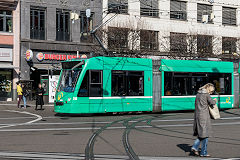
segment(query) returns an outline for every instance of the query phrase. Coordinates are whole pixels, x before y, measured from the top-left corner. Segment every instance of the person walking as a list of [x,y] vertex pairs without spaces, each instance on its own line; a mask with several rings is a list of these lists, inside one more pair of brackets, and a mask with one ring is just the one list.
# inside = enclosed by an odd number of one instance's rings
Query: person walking
[[210,96],[214,91],[215,89],[213,84],[209,83],[200,88],[196,96],[195,103],[194,121],[193,128],[194,136],[197,136],[197,138],[194,143],[191,149],[194,155],[199,156],[199,147],[201,142],[201,149],[200,156],[203,157],[210,157],[210,156],[207,152],[208,138],[212,136],[212,132],[211,121],[209,110],[209,106],[211,107],[216,104],[216,99],[212,99]]
[[44,104],[43,98],[44,90],[42,87],[41,82],[40,84],[39,82],[38,87],[36,91],[36,105],[35,109],[36,111],[39,104],[41,107],[40,109],[42,110],[42,107]]
[[26,109],[26,103],[28,94],[29,95],[26,87],[23,83],[22,85],[22,89],[23,93],[22,91],[23,96],[22,96],[24,104],[24,107],[22,107]]
[[23,93],[21,85],[18,81],[16,84],[17,84],[17,90],[18,98],[18,102],[17,107],[20,108],[20,103],[22,99],[22,91]]

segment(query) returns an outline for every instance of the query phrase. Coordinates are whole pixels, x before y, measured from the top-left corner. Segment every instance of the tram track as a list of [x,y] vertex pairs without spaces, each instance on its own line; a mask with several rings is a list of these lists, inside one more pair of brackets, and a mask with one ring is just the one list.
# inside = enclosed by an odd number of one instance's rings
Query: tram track
[[[131,121],[142,118],[146,117],[147,116],[142,116],[140,117],[133,117],[119,120],[115,121],[112,122],[102,127],[95,132],[93,134],[90,138],[86,146],[85,151],[85,160],[94,160],[94,154],[93,149],[94,151],[94,145],[96,140],[103,131],[107,130],[107,128],[111,127],[113,125],[118,123],[123,122],[123,125],[129,123]],[[139,122],[137,121],[133,123]]]
[[[132,129],[136,129],[135,128],[137,125],[138,124],[146,121],[147,122],[160,118],[159,116],[149,116],[150,115],[146,116],[136,117],[127,118],[115,121],[112,122],[102,127],[95,132],[94,133],[90,138],[85,149],[85,160],[94,160],[94,145],[96,140],[100,135],[103,132],[107,130],[107,129],[115,124],[118,124],[122,122],[122,125],[126,127],[125,128],[122,137],[122,142],[126,153],[130,160],[140,160],[139,156],[136,154],[131,145],[129,141],[129,135]],[[141,120],[138,120],[139,119]],[[130,123],[132,124],[129,124]]]
[[138,155],[136,154],[131,145],[129,141],[129,135],[132,129],[136,128],[135,127],[138,123],[146,121],[150,119],[157,119],[152,117],[150,118],[146,118],[142,120],[137,120],[139,121],[133,122],[130,126],[127,121],[127,124],[126,122],[124,123],[126,126],[126,128],[124,132],[122,137],[123,145],[128,156],[131,160],[140,160]]

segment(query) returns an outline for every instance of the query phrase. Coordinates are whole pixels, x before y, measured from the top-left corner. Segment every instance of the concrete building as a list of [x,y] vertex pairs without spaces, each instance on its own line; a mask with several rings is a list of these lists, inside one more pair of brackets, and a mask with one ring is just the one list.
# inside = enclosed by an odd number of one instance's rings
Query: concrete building
[[19,7],[18,0],[2,0],[0,3],[0,101],[11,101],[16,98],[16,82],[18,81],[19,65],[19,11]]
[[[216,55],[225,54],[226,56],[230,54],[233,55],[239,54],[240,21],[240,1],[236,0],[160,0],[119,0],[121,1],[113,0],[103,0],[103,8],[106,10],[110,10],[111,13],[107,15],[108,19],[118,12],[118,15],[105,27],[106,29],[118,27],[119,28],[131,28],[139,30],[140,34],[139,35],[140,39],[136,42],[140,44],[138,49],[145,49],[155,51],[159,54],[177,50],[176,45],[181,46],[185,43],[189,43],[189,39],[181,40],[186,35],[195,35],[194,53],[202,51],[205,52],[211,51]],[[124,32],[127,34],[115,41],[118,41],[125,36],[125,40],[120,40],[124,43],[131,38],[131,32]],[[176,41],[174,36],[179,35],[181,38]],[[108,42],[113,40],[108,36]],[[131,45],[127,44],[122,46],[127,46],[131,48]],[[144,36],[149,33],[147,31],[150,33],[148,37]],[[185,46],[186,50],[190,46]],[[111,44],[105,43],[106,46]],[[202,45],[200,42],[202,39]]]
[[[96,0],[92,1],[88,0],[81,1],[77,0],[21,0],[21,53],[20,51],[21,59],[21,80],[33,87],[33,92],[39,82],[41,82],[46,90],[45,95],[46,101],[52,101],[54,97],[52,91],[56,89],[56,81],[51,79],[57,79],[60,72],[60,62],[69,59],[74,58],[78,55],[85,55],[89,56],[93,49],[93,40],[89,35],[89,31],[102,19],[102,4],[101,0]],[[86,9],[91,9],[87,11],[90,15],[89,19],[86,15]]]

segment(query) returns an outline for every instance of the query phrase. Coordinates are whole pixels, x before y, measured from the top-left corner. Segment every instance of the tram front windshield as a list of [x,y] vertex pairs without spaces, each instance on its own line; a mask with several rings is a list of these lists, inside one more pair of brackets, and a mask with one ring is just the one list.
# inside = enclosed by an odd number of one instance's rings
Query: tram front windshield
[[62,67],[63,67],[62,73],[60,78],[60,82],[58,88],[58,92],[62,91],[67,92],[74,92],[80,73],[81,75],[82,67],[83,63],[80,61],[76,61],[72,62],[66,62],[62,63]]
[[79,76],[81,72],[81,69],[77,69],[73,70],[64,70],[63,69],[61,78],[58,91],[70,92],[74,92]]

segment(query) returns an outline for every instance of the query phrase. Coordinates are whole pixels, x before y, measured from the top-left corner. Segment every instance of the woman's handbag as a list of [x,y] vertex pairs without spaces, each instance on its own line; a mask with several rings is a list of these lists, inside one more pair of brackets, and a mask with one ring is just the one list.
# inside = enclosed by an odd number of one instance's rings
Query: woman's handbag
[[213,119],[220,119],[220,113],[217,105],[216,104],[211,107],[210,105],[209,108],[210,114]]

